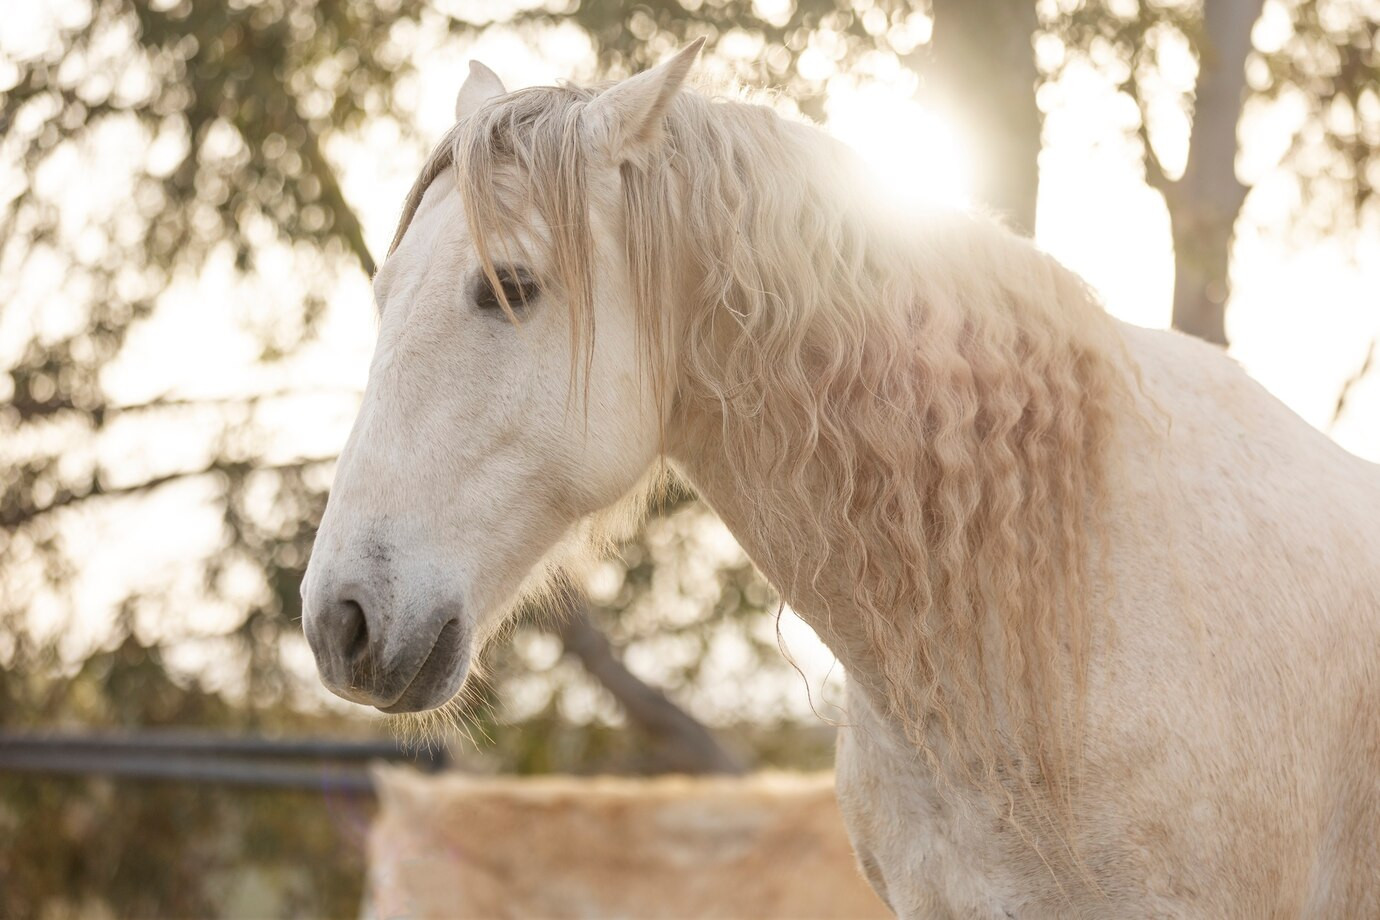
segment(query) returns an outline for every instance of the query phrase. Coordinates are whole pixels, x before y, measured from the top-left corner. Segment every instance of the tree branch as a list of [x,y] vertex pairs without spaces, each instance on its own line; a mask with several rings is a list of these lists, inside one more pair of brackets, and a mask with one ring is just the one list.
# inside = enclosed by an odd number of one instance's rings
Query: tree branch
[[271,464],[237,463],[221,459],[201,468],[172,472],[126,486],[109,487],[103,484],[100,471],[94,472],[86,486],[60,489],[45,505],[27,507],[20,505],[0,508],[0,530],[12,531],[44,516],[91,499],[130,496],[144,494],[173,482],[240,468],[255,472],[292,470],[335,461],[335,456],[327,457],[305,458],[283,463]]
[[315,173],[322,181],[322,197],[326,200],[331,211],[340,223],[338,230],[347,243],[367,276],[371,279],[378,268],[368,248],[359,218],[347,202],[334,171],[324,155],[317,137],[305,120],[298,118],[305,132],[305,140],[302,148]]
[[1345,381],[1336,402],[1332,419],[1328,427],[1336,427],[1348,405],[1354,389],[1371,371],[1374,366],[1380,344],[1380,339],[1372,341],[1369,347],[1365,358],[1358,370]]
[[630,671],[617,656],[609,640],[590,620],[584,601],[572,600],[555,629],[567,652],[580,661],[587,671],[612,693],[632,721],[648,734],[660,742],[676,770],[687,773],[717,773],[740,774],[746,771],[744,764],[721,746],[705,726],[674,703],[660,690],[647,684]]
[[1141,106],[1141,118],[1137,133],[1143,147],[1143,160],[1146,184],[1157,191],[1168,200],[1174,189],[1175,183],[1169,179],[1156,151],[1151,143],[1144,108]]
[[11,400],[10,407],[18,413],[21,422],[51,417],[60,413],[74,411],[93,420],[97,427],[110,419],[120,416],[170,409],[228,407],[255,407],[267,401],[317,395],[359,396],[358,389],[343,387],[302,387],[271,390],[239,396],[177,397],[159,396],[142,403],[80,405],[69,396],[63,395],[40,401],[18,397]]
[[273,400],[322,395],[359,396],[359,391],[353,388],[317,386],[274,389],[242,395],[199,397],[183,397],[161,396],[144,403],[119,404],[106,406],[101,409],[108,417],[165,409],[254,406]]

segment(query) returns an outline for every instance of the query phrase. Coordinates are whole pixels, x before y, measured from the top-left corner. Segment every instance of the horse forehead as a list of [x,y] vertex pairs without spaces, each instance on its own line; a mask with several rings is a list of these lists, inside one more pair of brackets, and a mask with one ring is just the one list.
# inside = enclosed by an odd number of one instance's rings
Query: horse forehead
[[444,174],[430,185],[398,250],[409,247],[415,255],[418,251],[424,256],[430,255],[439,247],[459,247],[468,241],[469,231],[459,189],[450,174]]
[[411,291],[421,279],[440,242],[442,248],[461,254],[467,248],[462,245],[468,233],[458,192],[454,185],[439,177],[428,189],[397,247],[387,258],[373,279],[375,301],[378,308],[384,310],[390,297]]
[[[452,174],[443,173],[428,187],[398,247],[374,277],[374,291],[378,309],[385,310],[387,298],[412,293],[436,270],[465,272],[477,266],[477,257],[459,188]],[[552,241],[550,227],[537,208],[516,189],[521,188],[521,176],[511,168],[493,179],[504,221],[502,226],[486,228],[487,248],[494,262],[518,261],[537,267]]]

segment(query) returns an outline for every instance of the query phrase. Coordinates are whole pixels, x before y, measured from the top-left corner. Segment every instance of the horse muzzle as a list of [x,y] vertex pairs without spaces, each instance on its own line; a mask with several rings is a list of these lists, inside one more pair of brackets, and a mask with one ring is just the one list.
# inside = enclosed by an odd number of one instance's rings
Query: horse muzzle
[[409,610],[378,596],[366,583],[353,580],[340,581],[322,577],[304,593],[304,629],[323,684],[335,694],[356,703],[373,706],[386,713],[404,713],[436,708],[450,700],[461,688],[469,666],[471,636],[459,602],[411,605]]

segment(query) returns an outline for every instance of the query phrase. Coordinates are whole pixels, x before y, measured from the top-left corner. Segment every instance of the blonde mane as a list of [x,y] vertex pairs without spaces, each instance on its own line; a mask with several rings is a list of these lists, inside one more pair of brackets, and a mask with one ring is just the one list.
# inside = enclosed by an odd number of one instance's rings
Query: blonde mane
[[[1104,507],[1107,447],[1117,416],[1127,413],[1128,373],[1108,318],[1077,277],[994,223],[964,215],[904,215],[885,205],[848,149],[765,108],[683,92],[666,115],[663,144],[620,168],[625,249],[645,360],[667,415],[692,409],[715,418],[734,475],[762,486],[749,518],[753,538],[796,583],[779,586],[793,599],[833,598],[824,616],[855,619],[876,659],[871,681],[914,743],[934,764],[955,767],[1011,800],[1012,788],[1034,791],[1053,814],[1067,807],[1069,764],[1076,756],[1091,620],[1092,569]],[[551,230],[549,263],[570,304],[574,355],[592,348],[595,261],[581,113],[598,90],[564,87],[521,90],[493,100],[451,131],[432,157],[408,200],[395,247],[429,182],[453,164],[482,265],[493,273],[490,245],[514,219],[513,192],[523,194]],[[805,530],[784,509],[815,509]]]

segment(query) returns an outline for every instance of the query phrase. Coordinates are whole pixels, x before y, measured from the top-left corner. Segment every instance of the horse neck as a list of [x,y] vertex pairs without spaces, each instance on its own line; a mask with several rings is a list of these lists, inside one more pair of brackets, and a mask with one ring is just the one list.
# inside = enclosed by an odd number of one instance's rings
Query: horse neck
[[[1100,450],[1124,385],[1115,332],[1080,281],[1022,240],[983,222],[965,219],[910,237],[858,236],[860,247],[914,245],[910,258],[927,269],[890,300],[887,285],[869,287],[876,300],[828,301],[811,285],[783,277],[781,287],[804,298],[758,301],[742,323],[703,323],[691,369],[682,373],[667,443],[668,455],[721,517],[789,606],[811,625],[865,690],[872,679],[892,685],[898,666],[914,667],[916,685],[958,674],[991,628],[981,573],[972,568],[973,545],[992,535],[977,504],[988,494],[1012,505],[1005,529],[1030,527],[996,549],[1004,580],[1058,578],[1083,552],[1084,509],[1096,505],[1101,458],[1083,451]],[[952,648],[926,647],[933,632],[903,621],[936,616],[944,635],[977,634]],[[1027,538],[1062,547],[1035,571],[1024,562],[1019,542]],[[1040,517],[1011,495],[1034,494],[1050,506]],[[823,282],[848,266],[813,265],[807,270]],[[1051,634],[1026,651],[1043,656],[1060,638]],[[897,532],[936,539],[918,548]],[[810,399],[829,405],[828,417],[811,412]],[[998,456],[983,457],[993,443]]]
[[[747,468],[728,460],[729,445],[724,442],[721,417],[712,411],[679,412],[674,437],[667,447],[672,463],[723,521],[760,571],[781,594],[782,600],[814,629],[847,670],[850,680],[869,688],[869,675],[875,674],[877,657],[851,598],[853,594],[841,555],[833,553],[828,543],[802,544],[782,536],[809,533],[817,526],[818,507],[801,503],[774,487],[770,462]],[[819,500],[826,503],[835,497],[821,494]]]

